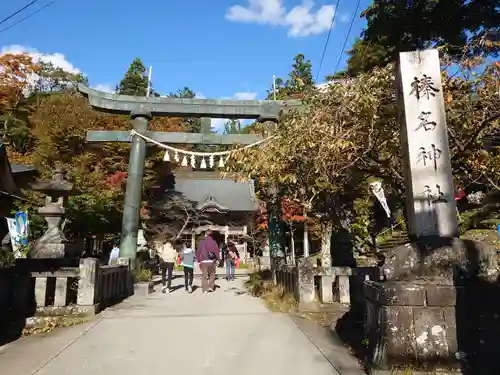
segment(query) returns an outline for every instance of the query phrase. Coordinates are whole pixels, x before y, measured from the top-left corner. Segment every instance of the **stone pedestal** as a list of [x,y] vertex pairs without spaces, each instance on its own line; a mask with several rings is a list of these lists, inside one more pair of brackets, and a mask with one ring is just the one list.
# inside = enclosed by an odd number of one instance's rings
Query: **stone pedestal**
[[314,302],[315,298],[315,292],[314,277],[315,271],[311,263],[306,259],[300,259],[298,266],[298,295],[299,309],[306,309],[310,304]]
[[35,182],[31,186],[33,190],[41,192],[46,195],[46,204],[37,210],[46,221],[48,225],[47,231],[34,243],[28,253],[28,258],[62,258],[66,256],[74,256],[76,247],[70,244],[64,235],[60,227],[65,211],[63,204],[65,199],[70,196],[78,194],[78,191],[73,189],[73,184],[65,180],[61,170],[57,169],[54,174],[52,180],[44,181],[44,180]]
[[33,245],[28,254],[28,258],[64,258],[68,246],[68,242],[64,235],[60,229],[60,222],[65,211],[63,207],[56,203],[51,202],[38,209],[39,213],[43,216],[48,224],[48,229]]
[[423,281],[397,281],[383,282],[365,281],[366,309],[365,329],[368,342],[367,361],[371,367],[377,370],[391,371],[397,368],[412,368],[416,371],[463,373],[478,375],[496,374],[500,373],[500,364],[497,359],[500,352],[500,286],[486,285],[479,281],[469,282],[461,286],[435,284]]

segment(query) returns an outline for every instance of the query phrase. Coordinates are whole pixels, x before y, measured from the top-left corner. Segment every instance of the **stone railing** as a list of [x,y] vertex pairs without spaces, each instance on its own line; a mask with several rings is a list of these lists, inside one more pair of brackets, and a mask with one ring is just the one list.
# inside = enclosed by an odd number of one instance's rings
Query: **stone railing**
[[[99,260],[92,258],[85,258],[80,260],[78,266],[61,266],[57,260],[27,260],[0,274],[0,315],[13,314],[26,317],[32,316],[91,315],[110,305],[120,301],[131,295],[129,258],[120,258],[118,264],[113,266],[100,266]],[[65,263],[75,263],[71,261]]]
[[[351,289],[355,287],[355,293],[353,293],[358,302],[362,301],[363,297],[363,282],[366,280],[380,281],[380,275],[379,268],[375,267],[332,267],[330,275],[319,273],[315,275],[316,279],[316,283],[319,287],[319,298],[322,303],[326,303],[339,302],[345,304],[351,304]],[[334,284],[335,288],[332,287]]]
[[[368,280],[379,281],[380,277],[379,269],[375,267],[332,267],[330,274],[325,273],[319,268],[315,268],[305,260],[301,260],[299,266],[295,267],[288,265],[281,265],[275,272],[275,283],[283,288],[286,292],[294,295],[299,302],[309,303],[316,299],[316,292],[320,302],[327,304],[328,303],[339,302],[345,304],[351,304],[351,302],[362,302],[364,298],[363,295],[363,281]],[[351,293],[354,297],[356,301],[351,301]]]
[[104,266],[100,266],[99,261],[93,258],[80,259],[79,272],[77,306],[89,306],[90,310],[94,307],[94,313],[129,296],[132,294],[131,287],[130,261],[128,258],[119,258],[116,265]]

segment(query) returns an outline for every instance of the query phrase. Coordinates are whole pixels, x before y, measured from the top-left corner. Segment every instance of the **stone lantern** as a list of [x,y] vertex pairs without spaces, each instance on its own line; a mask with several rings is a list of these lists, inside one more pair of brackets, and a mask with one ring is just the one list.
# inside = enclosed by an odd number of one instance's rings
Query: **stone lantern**
[[47,230],[33,245],[28,253],[28,258],[62,258],[68,255],[72,247],[64,235],[60,227],[63,216],[65,212],[64,201],[67,197],[80,194],[77,190],[73,189],[74,184],[64,179],[62,170],[58,168],[54,172],[54,174],[51,180],[40,180],[32,184],[31,188],[46,195],[45,205],[37,210],[48,224]]

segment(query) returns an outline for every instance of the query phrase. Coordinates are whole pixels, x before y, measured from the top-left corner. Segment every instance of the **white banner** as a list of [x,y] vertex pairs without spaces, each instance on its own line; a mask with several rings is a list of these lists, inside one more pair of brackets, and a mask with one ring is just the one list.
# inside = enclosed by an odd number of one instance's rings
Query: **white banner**
[[25,256],[24,252],[22,250],[21,243],[21,239],[18,228],[18,225],[16,225],[16,220],[13,218],[6,218],[13,251],[15,258],[24,258]]
[[391,217],[391,213],[387,203],[381,181],[376,181],[369,183],[371,191],[375,196],[382,206],[386,213],[388,218],[390,219]]

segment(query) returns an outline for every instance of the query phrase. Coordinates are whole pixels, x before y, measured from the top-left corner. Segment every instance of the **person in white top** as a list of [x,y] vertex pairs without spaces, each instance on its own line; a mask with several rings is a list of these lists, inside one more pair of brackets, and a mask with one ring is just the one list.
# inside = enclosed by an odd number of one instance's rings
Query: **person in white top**
[[109,258],[108,265],[113,265],[117,263],[117,259],[119,258],[119,254],[120,250],[117,243],[115,243],[110,253]]
[[166,239],[162,241],[156,241],[156,251],[159,256],[160,260],[160,264],[162,283],[163,287],[161,288],[163,293],[171,293],[171,283],[175,262],[177,258],[177,252],[170,241]]

